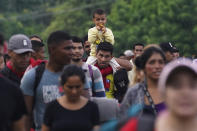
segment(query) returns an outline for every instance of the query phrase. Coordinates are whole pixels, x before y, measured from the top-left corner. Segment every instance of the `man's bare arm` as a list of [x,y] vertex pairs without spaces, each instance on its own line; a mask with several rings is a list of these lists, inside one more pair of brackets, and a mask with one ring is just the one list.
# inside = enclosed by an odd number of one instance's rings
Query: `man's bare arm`
[[31,129],[33,121],[33,116],[32,118],[33,114],[32,111],[33,113],[32,109],[33,107],[33,103],[34,97],[32,96],[24,95],[25,102],[27,109],[27,113],[28,113],[26,117],[25,118],[25,125],[26,131],[29,131]]
[[13,121],[12,127],[13,131],[25,131],[25,115],[23,115],[20,119],[14,122]]
[[124,68],[128,71],[132,70],[132,64],[127,60],[122,59],[118,58],[116,58],[114,57],[117,62],[120,66]]

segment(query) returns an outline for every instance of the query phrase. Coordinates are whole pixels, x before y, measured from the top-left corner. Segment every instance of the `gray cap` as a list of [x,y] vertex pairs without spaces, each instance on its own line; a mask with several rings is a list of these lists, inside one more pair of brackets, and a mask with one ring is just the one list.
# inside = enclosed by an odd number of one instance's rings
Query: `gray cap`
[[177,59],[167,64],[162,71],[162,74],[161,72],[158,84],[159,89],[162,94],[164,94],[165,89],[166,87],[166,83],[169,76],[172,71],[179,67],[185,67],[191,69],[197,76],[197,64],[193,62],[189,59],[185,58],[181,58]]
[[13,51],[18,54],[24,53],[27,52],[31,51],[29,52],[34,52],[32,49],[32,47],[31,40],[26,36],[22,34],[16,34],[18,35],[14,35],[9,39],[8,48],[8,49]]
[[126,50],[125,52],[124,50],[124,55],[127,56],[134,56],[134,53],[130,50]]

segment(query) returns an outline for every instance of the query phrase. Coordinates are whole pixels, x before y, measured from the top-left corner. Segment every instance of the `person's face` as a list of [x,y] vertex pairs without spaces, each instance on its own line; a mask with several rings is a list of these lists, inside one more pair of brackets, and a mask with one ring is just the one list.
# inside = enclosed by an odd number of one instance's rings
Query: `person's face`
[[44,47],[40,47],[39,52],[38,50],[35,54],[36,59],[38,59],[43,60],[45,57],[45,51]]
[[70,64],[73,53],[72,49],[73,50],[72,40],[67,40],[57,45],[52,45],[49,47],[50,53],[50,58],[52,58],[52,59],[56,64],[64,66],[64,65],[69,64]]
[[144,70],[146,77],[154,80],[158,80],[158,79],[165,64],[163,59],[161,55],[158,53],[153,53],[152,55],[147,61],[145,65],[145,69]]
[[112,55],[111,52],[107,51],[99,50],[96,55],[97,59],[98,66],[101,68],[104,68],[108,66],[111,59],[112,59]]
[[179,56],[179,52],[174,52],[173,55],[174,59],[175,59],[179,58],[180,54]]
[[29,65],[30,64],[31,52],[27,52],[19,54],[18,54],[13,51],[8,51],[10,58],[11,56],[10,60],[12,63],[14,68],[18,70],[25,71],[26,69]]
[[84,45],[84,49],[87,55],[89,56],[90,54],[91,49],[90,46],[90,42],[86,41],[85,41]]
[[191,73],[185,72],[181,72],[183,73],[178,73],[174,75],[173,81],[171,84],[167,85],[165,95],[165,99],[168,109],[170,112],[175,114],[180,117],[189,117],[196,116],[197,114],[197,78],[191,75]]
[[96,26],[105,25],[107,20],[106,17],[106,15],[104,14],[100,15],[98,14],[94,14],[94,16],[93,21]]
[[72,60],[74,61],[78,61],[82,59],[84,52],[83,48],[82,43],[77,43],[73,42],[73,55]]
[[135,57],[139,56],[143,53],[143,49],[144,47],[140,45],[136,45],[134,51],[134,53]]
[[166,52],[165,53],[166,61],[168,62],[172,61],[174,57],[172,52],[168,51]]
[[0,70],[4,68],[5,64],[4,65],[4,60],[3,56],[0,56]]
[[73,102],[77,101],[77,99],[78,101],[82,93],[83,89],[83,83],[80,78],[79,76],[70,76],[67,80],[63,86],[64,90],[64,92],[69,100]]

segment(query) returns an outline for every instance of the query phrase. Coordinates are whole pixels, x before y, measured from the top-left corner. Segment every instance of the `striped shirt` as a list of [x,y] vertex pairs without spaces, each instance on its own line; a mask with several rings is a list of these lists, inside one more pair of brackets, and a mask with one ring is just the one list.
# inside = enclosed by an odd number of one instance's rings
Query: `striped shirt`
[[[92,69],[94,80],[94,85],[93,89],[94,87],[93,91],[95,92],[95,97],[105,97],[105,91],[103,81],[102,76],[98,68],[92,65],[90,65]],[[87,63],[83,63],[82,68],[85,72],[86,78],[85,87],[84,85],[85,90],[88,90],[91,97],[92,95],[92,82],[93,84],[92,79],[90,73],[89,68]]]

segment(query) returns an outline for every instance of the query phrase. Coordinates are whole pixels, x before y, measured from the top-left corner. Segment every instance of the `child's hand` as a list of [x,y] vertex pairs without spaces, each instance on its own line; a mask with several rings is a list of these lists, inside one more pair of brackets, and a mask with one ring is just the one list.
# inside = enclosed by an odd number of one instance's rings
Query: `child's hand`
[[97,25],[96,27],[98,31],[102,31],[103,35],[106,31],[106,27],[104,25],[100,24],[101,25]]
[[106,27],[104,26],[103,25],[102,30],[101,28],[103,35],[106,31]]
[[100,26],[96,26],[97,30],[100,31],[101,31],[102,28]]
[[99,25],[103,34],[106,32],[106,27],[102,24]]

